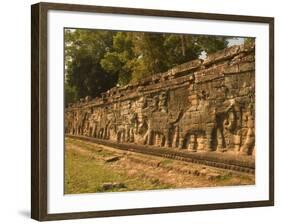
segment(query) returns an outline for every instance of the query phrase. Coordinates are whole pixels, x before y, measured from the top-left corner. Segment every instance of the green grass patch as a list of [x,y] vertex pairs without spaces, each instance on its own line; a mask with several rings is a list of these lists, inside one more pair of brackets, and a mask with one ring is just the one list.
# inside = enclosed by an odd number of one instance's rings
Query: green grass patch
[[[158,179],[146,178],[144,174],[139,173],[135,176],[129,176],[126,174],[126,170],[115,170],[111,165],[104,162],[100,160],[95,160],[95,154],[100,152],[107,153],[103,151],[99,152],[93,149],[94,157],[79,154],[73,150],[66,150],[65,155],[65,189],[64,187],[65,194],[88,193],[101,192],[105,192],[102,186],[105,183],[111,183],[115,182],[124,183],[126,187],[124,188],[114,188],[106,191],[114,192],[119,191],[145,190],[158,189],[162,189],[171,188],[171,185],[161,184]],[[91,147],[85,144],[78,142],[79,143],[67,139],[66,143],[72,143],[86,149]]]

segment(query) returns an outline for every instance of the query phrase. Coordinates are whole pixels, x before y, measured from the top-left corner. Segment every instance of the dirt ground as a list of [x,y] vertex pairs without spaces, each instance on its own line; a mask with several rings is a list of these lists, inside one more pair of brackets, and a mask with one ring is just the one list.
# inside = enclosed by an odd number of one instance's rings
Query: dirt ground
[[227,186],[240,185],[250,185],[255,184],[255,176],[249,174],[225,170],[207,166],[168,159],[154,156],[122,151],[120,150],[84,141],[67,138],[65,140],[65,194],[88,193],[110,191],[124,191],[141,190],[164,189],[184,188],[205,187]]

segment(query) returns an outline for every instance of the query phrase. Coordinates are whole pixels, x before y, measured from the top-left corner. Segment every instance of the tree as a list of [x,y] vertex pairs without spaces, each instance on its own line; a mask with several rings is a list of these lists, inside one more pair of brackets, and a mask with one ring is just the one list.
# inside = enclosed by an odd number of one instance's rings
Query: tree
[[113,44],[112,51],[106,53],[101,61],[101,65],[104,70],[112,74],[118,78],[118,83],[121,85],[125,85],[129,83],[132,77],[132,68],[130,63],[134,58],[135,56],[132,49],[133,47],[132,37],[132,33],[128,32],[117,32],[113,37]]
[[255,42],[255,38],[247,37],[246,39],[245,37],[244,44],[247,45],[253,45]]
[[194,37],[191,35],[186,35],[180,34],[182,35],[174,34],[166,34],[165,36],[164,47],[166,52],[167,58],[167,67],[171,68],[172,67],[191,60],[197,59],[201,52],[201,48],[196,44],[194,42]]
[[70,103],[74,102],[78,100],[76,88],[75,90],[75,87],[72,87],[66,82],[64,86],[65,100],[65,106],[66,106]]
[[121,85],[126,85],[127,83],[137,81],[143,78],[159,72],[165,71],[169,67],[167,67],[165,51],[163,44],[164,38],[162,34],[157,34],[137,32],[118,32],[113,38],[113,47],[112,51],[107,53],[104,58],[101,62],[102,67],[107,71],[116,74],[118,77],[118,83]]
[[133,82],[152,75],[156,73],[163,72],[168,69],[166,61],[167,57],[166,52],[164,48],[164,37],[162,34],[137,32],[136,34],[135,32],[132,39],[133,43],[133,50],[135,57],[131,62],[129,62],[132,69],[132,80]]
[[154,74],[164,72],[173,67],[182,63],[198,58],[203,51],[209,54],[227,47],[227,39],[223,37],[213,36],[192,35],[178,34],[132,32],[101,31],[80,29],[67,29],[65,32],[65,39],[66,79],[67,87],[66,102],[74,101],[81,97],[89,95],[93,97],[100,96],[101,93],[111,88],[117,84],[121,86],[138,81]]
[[213,53],[219,50],[221,50],[227,47],[228,42],[226,37],[214,36],[203,36],[199,35],[194,38],[195,40],[195,44],[200,47],[201,51],[205,51],[208,54]]
[[[103,58],[105,54],[111,50],[112,46],[112,39],[115,32],[105,31],[96,31],[80,29],[75,30],[65,30],[65,42],[66,76],[65,81],[69,87],[74,88],[77,93],[77,98],[85,97],[85,96],[89,95],[93,97],[100,96],[101,93],[111,88],[116,85],[117,79],[109,73],[104,70],[100,64],[101,59]],[[73,101],[76,99],[74,98],[68,100]]]

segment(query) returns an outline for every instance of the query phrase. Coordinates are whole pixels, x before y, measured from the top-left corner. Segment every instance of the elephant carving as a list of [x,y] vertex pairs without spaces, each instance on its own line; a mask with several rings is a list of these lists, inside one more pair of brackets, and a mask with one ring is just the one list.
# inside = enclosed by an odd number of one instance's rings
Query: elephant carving
[[190,144],[188,148],[191,151],[196,151],[196,139],[198,135],[204,135],[206,139],[206,151],[215,151],[214,145],[217,144],[217,148],[222,149],[225,147],[223,132],[224,128],[228,128],[230,130],[234,128],[236,119],[234,109],[235,100],[228,100],[224,102],[220,105],[214,104],[212,105],[209,101],[205,100],[201,100],[197,107],[192,107],[185,112],[179,121],[178,124],[179,140],[178,147],[182,149],[186,148],[187,143]]
[[150,145],[157,144],[155,145],[166,147],[171,147],[171,135],[174,128],[174,125],[178,120],[180,116],[181,112],[180,111],[178,115],[176,118],[172,118],[171,114],[167,112],[163,111],[158,111],[150,113],[149,117],[147,120],[147,132],[146,143]]

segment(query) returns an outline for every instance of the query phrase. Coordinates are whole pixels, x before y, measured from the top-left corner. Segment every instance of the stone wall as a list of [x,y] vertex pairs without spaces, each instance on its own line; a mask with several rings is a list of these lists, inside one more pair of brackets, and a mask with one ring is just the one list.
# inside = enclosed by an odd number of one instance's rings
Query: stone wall
[[255,151],[255,47],[241,45],[228,48],[210,55],[204,60],[194,60],[175,67],[164,73],[154,75],[138,83],[119,88],[115,87],[102,94],[102,97],[93,99],[87,97],[74,104],[69,105],[65,110],[65,133],[72,135],[82,135],[124,143],[151,145],[179,150],[183,150],[195,152],[213,151],[235,153],[243,155],[254,155]]

